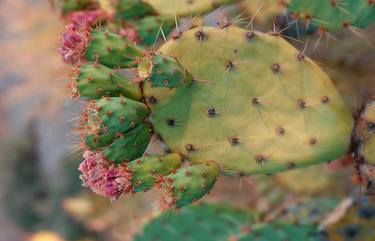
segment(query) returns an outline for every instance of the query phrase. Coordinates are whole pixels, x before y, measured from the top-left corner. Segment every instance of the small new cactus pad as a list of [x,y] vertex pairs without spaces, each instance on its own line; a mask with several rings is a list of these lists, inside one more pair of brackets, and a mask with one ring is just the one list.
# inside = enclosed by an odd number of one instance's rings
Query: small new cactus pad
[[234,0],[172,0],[174,1],[166,0],[142,0],[152,6],[159,15],[174,16],[174,15],[179,16],[188,16],[192,14],[197,14],[206,12],[216,7],[227,3],[234,2]]
[[354,133],[354,140],[358,146],[357,151],[358,155],[364,159],[368,163],[375,164],[375,100],[371,100],[370,102],[366,104],[359,116]]
[[72,80],[72,92],[73,96],[79,96],[83,98],[98,99],[109,96],[114,97],[126,96],[128,98],[135,100],[140,100],[142,96],[139,85],[135,81],[127,79],[124,75],[120,74],[116,71],[100,64],[88,64],[80,66],[74,73]]
[[66,31],[62,33],[60,39],[61,44],[59,51],[63,58],[67,63],[74,64],[84,61],[100,62],[101,64],[111,68],[128,68],[136,65],[136,59],[140,56],[142,56],[144,51],[126,38],[106,31],[101,29],[91,30],[87,28],[81,28],[72,24],[67,26]]
[[153,156],[140,158],[131,162],[118,165],[110,161],[104,156],[102,152],[95,152],[87,151],[83,155],[84,159],[80,165],[79,169],[82,173],[81,177],[84,186],[91,188],[96,193],[102,196],[108,197],[113,200],[118,199],[121,195],[133,192],[139,192],[149,190],[161,181],[162,177],[175,171],[181,164],[181,157],[176,154],[169,154],[165,156]]
[[143,155],[151,137],[151,132],[145,120],[148,114],[148,110],[144,104],[124,97],[113,97],[109,98],[103,98],[99,100],[91,100],[86,107],[81,119],[80,133],[86,148],[92,151],[97,151],[101,150],[106,158],[116,163],[120,163],[124,161],[130,161]]
[[151,106],[151,119],[154,129],[172,151],[184,154],[187,158],[195,163],[210,161],[217,163],[225,173],[262,174],[269,174],[336,159],[344,154],[348,149],[353,123],[351,115],[329,78],[318,66],[280,37],[258,32],[250,32],[234,26],[223,29],[201,27],[185,31],[180,38],[174,38],[162,46],[160,50],[161,54],[175,57],[193,77],[194,81],[189,85],[182,85],[175,89],[156,88],[149,84],[145,85],[146,99],[154,100]]
[[128,164],[128,167],[132,174],[132,184],[134,192],[139,192],[147,190],[153,187],[159,181],[159,177],[167,175],[173,172],[178,169],[181,165],[181,156],[177,154],[172,153],[165,156],[147,156],[133,161]]
[[148,241],[152,240],[167,241],[185,240],[204,241],[214,240],[217,241],[228,241],[233,236],[249,229],[254,220],[255,215],[248,211],[235,208],[231,206],[223,204],[199,204],[194,206],[190,206],[177,211],[176,210],[172,210],[166,214],[163,214],[152,219],[149,223],[145,225],[142,232],[134,237],[133,241]]
[[306,24],[321,27],[322,29],[334,32],[342,30],[351,27],[364,28],[366,27],[375,21],[375,1],[371,0],[313,0],[315,1],[307,0],[291,0],[287,7],[296,17],[302,19],[308,23]]
[[217,165],[213,163],[206,163],[204,164],[199,164],[186,167],[179,169],[177,172],[166,177],[166,182],[165,180],[164,187],[165,195],[162,197],[164,202],[169,206],[180,207],[188,205],[201,198],[211,190],[215,183],[217,178],[220,174],[220,171]]
[[273,222],[271,223],[263,224],[259,224],[252,226],[252,231],[236,239],[236,240],[241,241],[286,241],[284,240],[293,241],[325,241],[324,237],[318,233],[316,225],[301,225],[289,223],[279,222]]
[[160,29],[162,29],[164,35],[166,35],[170,34],[175,27],[175,21],[173,18],[161,16],[149,16],[141,19],[137,21],[133,21],[131,22],[137,31],[140,39],[140,43],[147,46],[152,45],[156,42],[157,36],[162,37],[161,34]]

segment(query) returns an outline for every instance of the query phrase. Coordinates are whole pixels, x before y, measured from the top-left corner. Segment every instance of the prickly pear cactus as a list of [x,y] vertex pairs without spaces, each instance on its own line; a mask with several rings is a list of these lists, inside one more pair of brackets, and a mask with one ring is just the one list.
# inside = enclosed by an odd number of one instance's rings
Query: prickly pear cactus
[[[177,170],[177,162],[170,170],[162,163],[160,167],[151,161],[155,175],[152,183],[163,189],[163,200],[168,206],[181,207],[197,201],[211,190],[220,174],[238,175],[271,174],[335,159],[344,154],[348,149],[353,122],[351,115],[327,76],[309,59],[290,45],[278,35],[249,31],[233,26],[224,28],[202,27],[191,29],[176,36],[163,45],[159,51],[149,53],[118,35],[99,30],[79,29],[75,26],[70,26],[61,38],[62,45],[60,51],[65,60],[73,64],[80,63],[76,68],[72,77],[73,96],[78,96],[88,100],[81,118],[79,130],[83,148],[86,152],[81,170],[85,184],[100,194],[115,199],[121,195],[137,190],[132,179],[132,163],[143,155],[153,134],[167,145],[168,152],[177,153],[179,157],[191,161],[192,165],[187,165]],[[136,77],[126,77],[120,73],[119,68],[131,68]],[[149,169],[141,168],[142,175],[148,173]]]
[[366,163],[375,164],[375,101],[371,100],[370,102],[365,105],[362,111],[359,116],[354,133],[354,142],[358,145],[357,150],[358,155],[366,161]]
[[143,227],[143,232],[134,237],[133,241],[146,241],[150,240],[171,241],[183,239],[185,240],[204,241],[212,240],[225,241],[229,240],[234,235],[247,230],[250,228],[250,224],[254,221],[255,215],[248,211],[235,208],[228,205],[220,204],[199,204],[199,205],[187,207],[177,211],[171,211],[166,214],[156,217]]
[[296,17],[305,21],[307,25],[318,26],[323,30],[327,30],[333,32],[340,31],[351,27],[360,28],[364,28],[366,27],[375,21],[375,2],[372,0],[316,0],[312,1],[308,0],[291,0],[287,7],[289,11],[293,12]]
[[177,39],[171,40],[160,49],[161,54],[175,56],[195,80],[190,84],[183,84],[175,89],[164,91],[149,84],[144,87],[147,98],[154,100],[151,106],[151,118],[155,133],[158,133],[172,151],[181,153],[195,163],[213,161],[219,165],[224,173],[269,174],[318,163],[337,158],[344,154],[348,147],[353,121],[341,98],[327,76],[309,59],[292,47],[280,37],[256,32],[251,32],[233,26],[223,29],[206,27],[189,30]]

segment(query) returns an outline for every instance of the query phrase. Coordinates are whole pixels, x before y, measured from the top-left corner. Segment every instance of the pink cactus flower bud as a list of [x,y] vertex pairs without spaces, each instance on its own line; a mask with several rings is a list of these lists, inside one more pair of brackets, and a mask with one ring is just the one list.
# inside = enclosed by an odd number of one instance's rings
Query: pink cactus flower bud
[[104,157],[102,153],[98,152],[92,152],[88,151],[84,153],[84,161],[80,164],[79,169],[82,173],[81,178],[85,187],[89,187],[91,189],[96,193],[102,196],[108,197],[112,200],[118,199],[122,194],[129,193],[132,189],[131,180],[132,176],[125,165],[116,165],[111,163]]
[[108,17],[107,13],[102,10],[98,9],[99,10],[93,10],[75,11],[71,12],[63,18],[65,19],[65,20],[74,24],[78,28],[94,26],[100,22],[100,21],[104,21]]
[[139,38],[137,30],[133,27],[131,26],[127,26],[119,31],[119,35],[126,37],[127,39],[136,44],[140,43],[139,42]]
[[60,46],[58,50],[66,63],[74,64],[78,62],[84,58],[84,52],[90,38],[90,31],[79,28],[73,24],[66,25],[66,31],[60,35]]

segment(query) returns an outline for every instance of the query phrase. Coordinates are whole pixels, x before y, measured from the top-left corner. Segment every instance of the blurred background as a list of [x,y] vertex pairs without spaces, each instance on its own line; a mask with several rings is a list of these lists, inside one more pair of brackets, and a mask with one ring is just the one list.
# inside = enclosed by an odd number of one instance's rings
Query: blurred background
[[[63,24],[50,2],[46,0],[0,0],[0,188],[0,241],[32,240],[36,241],[87,240],[130,241],[133,233],[138,232],[141,225],[156,209],[155,193],[141,194],[112,203],[106,199],[101,198],[82,188],[77,169],[81,158],[71,150],[76,141],[73,132],[74,122],[79,113],[80,103],[71,100],[63,77],[70,69],[62,63],[56,51],[59,33],[63,30]],[[300,202],[312,196],[319,198],[339,199],[348,195],[359,195],[358,189],[351,184],[350,177],[353,167],[349,165],[338,172],[328,166],[323,169],[311,167],[303,175],[303,184],[299,183],[302,175],[297,171],[293,174],[270,177],[246,178],[223,177],[206,200],[229,200],[239,206],[252,207],[269,212],[270,218],[287,205]],[[331,77],[345,97],[348,106],[355,112],[359,99],[375,89],[375,50],[361,38],[352,34],[344,35],[336,37],[347,41],[337,41],[333,50],[324,40],[316,51],[309,45],[307,54],[320,63]],[[375,42],[375,27],[371,26],[365,33],[366,39]]]

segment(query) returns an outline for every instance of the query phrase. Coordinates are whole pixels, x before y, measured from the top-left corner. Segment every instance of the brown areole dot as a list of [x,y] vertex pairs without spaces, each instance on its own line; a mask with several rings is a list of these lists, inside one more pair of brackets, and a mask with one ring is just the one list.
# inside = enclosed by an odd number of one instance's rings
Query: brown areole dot
[[325,104],[329,103],[330,100],[328,96],[323,96],[321,99],[322,103]]
[[191,152],[195,150],[195,147],[191,144],[187,144],[185,147],[185,149],[189,152]]
[[280,136],[283,136],[285,133],[285,129],[282,127],[280,126],[276,128],[276,134]]
[[200,30],[195,33],[195,38],[196,36],[197,40],[201,42],[209,40],[208,39],[208,35],[202,31]]
[[315,145],[317,142],[316,138],[311,138],[309,142],[311,146],[312,145]]

